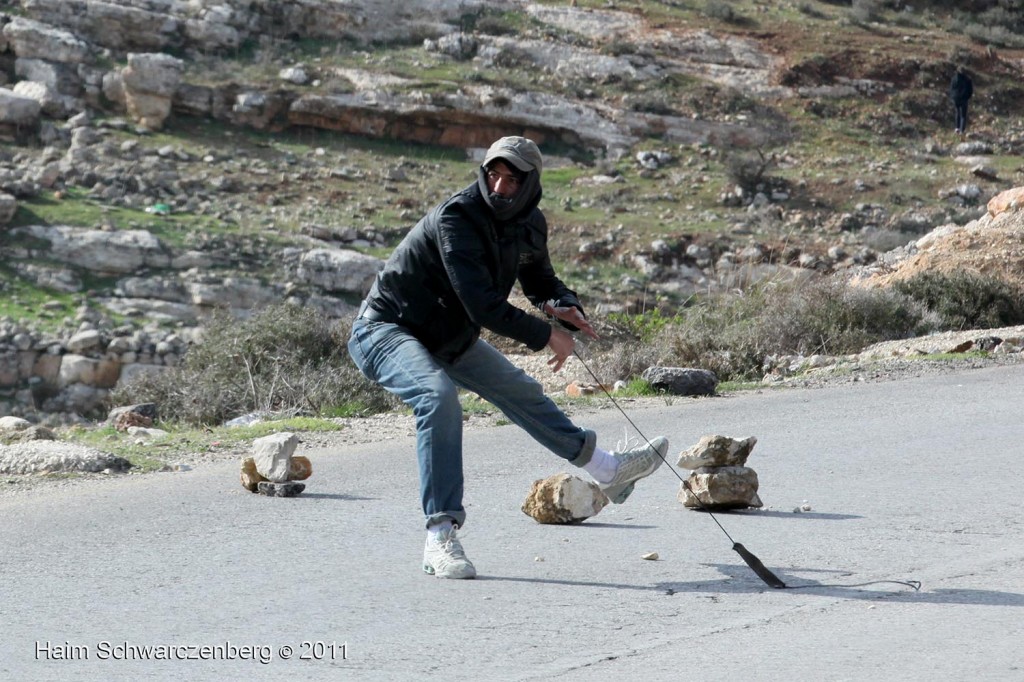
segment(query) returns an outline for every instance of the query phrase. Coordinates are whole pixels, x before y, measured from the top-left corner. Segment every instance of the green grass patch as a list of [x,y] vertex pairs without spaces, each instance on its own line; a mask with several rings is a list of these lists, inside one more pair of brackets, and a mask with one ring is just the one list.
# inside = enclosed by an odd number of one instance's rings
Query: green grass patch
[[621,327],[636,338],[641,343],[649,343],[669,325],[679,323],[681,318],[677,315],[673,316],[664,315],[658,308],[654,308],[641,314],[614,313],[608,314],[608,321]]
[[744,381],[732,380],[730,381],[724,381],[719,383],[716,388],[716,393],[720,394],[741,392],[753,390],[757,390],[767,388],[771,388],[772,384],[764,384],[758,381]]
[[344,430],[344,426],[330,419],[305,417],[295,417],[284,419],[260,422],[247,426],[233,427],[195,428],[177,424],[159,424],[157,428],[167,431],[167,435],[146,440],[120,432],[109,426],[94,428],[73,427],[61,434],[65,440],[92,447],[111,454],[124,457],[143,472],[156,471],[184,456],[231,452],[246,453],[251,447],[252,441],[261,437],[282,432],[330,432]]
[[106,207],[87,198],[87,190],[76,187],[70,187],[59,195],[54,192],[45,192],[19,202],[18,210],[10,224],[11,227],[34,225],[64,225],[93,227],[104,223],[108,216],[117,213],[118,209]]
[[364,401],[356,400],[352,400],[339,405],[333,405],[325,406],[320,412],[320,418],[326,419],[363,417],[380,411],[380,408]]
[[[150,232],[171,246],[180,247],[185,246],[189,233],[200,232],[211,234],[237,232],[238,228],[208,216],[201,216],[184,213],[173,213],[169,216],[160,216],[149,214],[145,210],[107,205],[88,197],[88,190],[78,187],[68,187],[58,199],[54,193],[44,193],[21,201],[11,224],[12,227],[37,225],[66,226],[97,229],[103,226],[119,230],[140,229]],[[20,239],[11,239],[12,243],[28,245]]]
[[0,264],[0,317],[9,317],[16,320],[34,320],[44,330],[51,331],[61,324],[64,317],[73,315],[78,303],[74,295],[41,288],[19,276],[10,266]]
[[967,359],[985,359],[991,357],[990,353],[983,351],[969,351],[962,353],[935,353],[929,354],[904,356],[904,359],[915,361],[947,362],[960,361]]
[[627,382],[625,387],[614,393],[614,397],[649,397],[662,395],[662,392],[654,388],[648,381],[638,378],[634,378]]

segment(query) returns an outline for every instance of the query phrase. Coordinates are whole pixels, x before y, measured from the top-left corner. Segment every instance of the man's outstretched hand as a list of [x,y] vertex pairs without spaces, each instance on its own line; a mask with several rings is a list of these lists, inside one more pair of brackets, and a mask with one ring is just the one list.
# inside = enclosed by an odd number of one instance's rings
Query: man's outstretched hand
[[[554,354],[548,362],[554,372],[559,371],[568,357],[573,353],[575,342],[574,337],[565,330],[555,326],[551,331],[548,346]],[[560,320],[570,323],[589,337],[597,340],[598,336],[590,324],[579,310],[573,306],[561,307],[556,307],[547,302],[544,306],[544,312]]]

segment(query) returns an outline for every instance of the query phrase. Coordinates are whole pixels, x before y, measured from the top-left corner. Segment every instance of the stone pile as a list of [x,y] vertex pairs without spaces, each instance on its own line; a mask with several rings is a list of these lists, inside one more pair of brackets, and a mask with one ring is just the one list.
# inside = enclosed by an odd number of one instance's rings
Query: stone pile
[[521,508],[524,513],[543,524],[576,524],[596,515],[609,503],[608,499],[596,484],[566,473],[562,473],[543,479],[539,479],[534,482]]
[[746,466],[747,459],[757,441],[755,437],[740,439],[719,435],[705,435],[693,446],[679,455],[678,466],[693,471],[681,485],[678,498],[685,507],[712,510],[738,509],[763,506],[758,494],[758,477],[754,470]]
[[296,482],[309,478],[312,473],[311,461],[305,456],[293,456],[300,439],[293,433],[283,432],[256,439],[253,443],[253,456],[242,459],[240,480],[243,487],[251,492],[257,492],[266,496],[291,497],[300,494],[305,488],[305,484]]

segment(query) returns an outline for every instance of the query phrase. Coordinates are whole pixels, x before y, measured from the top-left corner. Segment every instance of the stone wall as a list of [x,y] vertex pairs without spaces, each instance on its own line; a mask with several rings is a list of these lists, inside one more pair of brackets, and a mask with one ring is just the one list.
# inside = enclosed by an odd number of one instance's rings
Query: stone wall
[[[47,413],[67,421],[75,421],[79,415],[94,415],[101,411],[111,389],[143,373],[159,371],[179,363],[192,338],[194,329],[170,331],[153,327],[143,330],[120,328],[102,331],[83,318],[75,331],[56,334],[40,332],[5,320],[0,322],[0,413],[15,416],[34,416],[40,413]],[[87,318],[89,313],[83,309],[81,316]]]

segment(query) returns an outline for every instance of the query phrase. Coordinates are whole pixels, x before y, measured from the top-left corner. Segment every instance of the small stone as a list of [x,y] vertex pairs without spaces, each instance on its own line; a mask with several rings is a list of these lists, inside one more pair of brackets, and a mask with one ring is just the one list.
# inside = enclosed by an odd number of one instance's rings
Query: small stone
[[292,456],[289,463],[288,478],[289,481],[302,480],[308,479],[312,473],[312,466],[310,460],[304,456]]
[[266,480],[257,471],[255,460],[251,456],[242,460],[240,478],[242,486],[251,492],[257,492],[259,483]]
[[565,389],[566,396],[575,397],[582,397],[594,395],[607,391],[611,393],[612,387],[600,384],[582,384],[573,380]]
[[641,378],[647,381],[657,390],[664,390],[671,394],[687,396],[696,395],[714,395],[718,380],[717,376],[709,370],[690,368],[651,366],[642,372]]
[[650,552],[642,555],[641,557],[643,560],[656,561],[659,559],[659,554],[656,552]]
[[157,407],[155,403],[140,403],[131,405],[112,408],[109,413],[107,419],[107,424],[113,425],[121,414],[132,413],[148,418],[151,423],[145,426],[151,426],[157,419]]
[[257,492],[263,495],[273,497],[293,497],[299,495],[305,488],[305,484],[294,482],[277,483],[269,481],[260,481],[257,485]]
[[535,562],[543,562],[545,558],[538,556],[537,555],[534,559]]
[[148,439],[158,439],[169,435],[169,432],[162,429],[139,426],[128,426],[126,429],[127,434],[136,438],[136,442],[144,442]]

